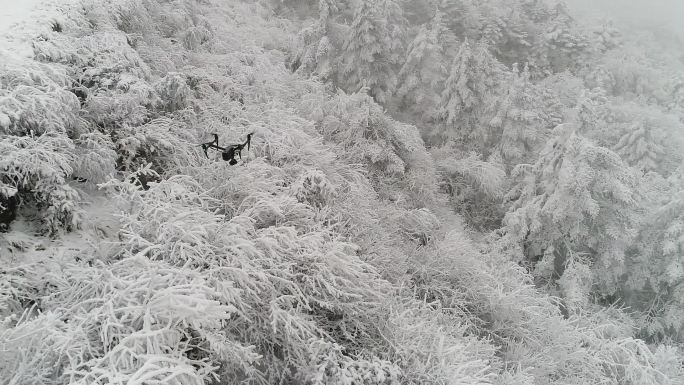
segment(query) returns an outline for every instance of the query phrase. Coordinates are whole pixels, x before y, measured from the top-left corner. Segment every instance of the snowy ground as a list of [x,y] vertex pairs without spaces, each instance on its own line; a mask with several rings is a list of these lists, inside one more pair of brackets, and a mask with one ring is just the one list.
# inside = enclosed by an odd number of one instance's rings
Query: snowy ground
[[44,0],[0,0],[0,35],[4,35],[10,28],[23,21],[28,20],[32,13],[40,3],[44,2]]
[[59,20],[64,17],[65,12],[60,12],[77,3],[78,0],[0,0],[0,55],[10,53],[15,55],[28,56],[32,56],[30,40],[42,31],[50,27],[50,21]]

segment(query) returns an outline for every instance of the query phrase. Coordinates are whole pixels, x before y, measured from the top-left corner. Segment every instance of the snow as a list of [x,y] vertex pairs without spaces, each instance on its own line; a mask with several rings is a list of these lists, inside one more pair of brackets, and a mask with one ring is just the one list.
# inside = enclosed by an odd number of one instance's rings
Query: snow
[[50,27],[50,21],[62,19],[71,5],[75,4],[80,0],[0,0],[0,56],[5,55],[27,57],[33,57],[33,52],[31,46],[31,40],[36,36]]
[[9,116],[3,113],[0,113],[0,128],[4,128],[5,129],[9,128],[9,127],[11,123]]
[[0,35],[3,35],[18,23],[25,20],[29,20],[30,17],[35,8],[45,0],[0,0]]

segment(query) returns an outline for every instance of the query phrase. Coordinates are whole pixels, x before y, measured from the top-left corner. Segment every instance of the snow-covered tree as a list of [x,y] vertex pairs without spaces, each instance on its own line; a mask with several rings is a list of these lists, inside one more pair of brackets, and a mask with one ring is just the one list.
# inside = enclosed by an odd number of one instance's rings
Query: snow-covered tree
[[622,291],[625,302],[640,313],[639,326],[643,335],[656,341],[670,336],[680,342],[684,338],[684,299],[682,291],[684,287],[684,167],[681,166],[667,179],[655,173],[647,174],[642,183],[644,218],[641,222],[638,236],[627,254],[628,267]]
[[504,73],[503,67],[489,52],[486,45],[481,43],[471,44],[467,39],[461,45],[450,67],[448,76],[441,97],[439,116],[444,122],[443,127],[439,127],[436,133],[441,136],[471,143],[477,148],[483,150],[491,143],[493,138],[491,130],[487,125],[497,109],[499,93],[498,87],[502,84]]
[[408,46],[406,59],[398,74],[398,85],[396,93],[401,100],[399,108],[403,111],[408,111],[426,121],[435,121],[438,117],[438,109],[444,82],[448,76],[447,65],[446,47],[452,44],[453,36],[445,27],[443,20],[444,16],[440,10],[436,8],[434,18],[419,28],[416,35]]
[[336,80],[339,69],[339,59],[348,27],[344,22],[348,12],[348,8],[352,3],[330,0],[318,0],[318,17],[308,26],[304,28],[298,33],[296,45],[288,60],[290,68],[298,73],[317,76],[322,80]]
[[539,149],[546,140],[551,129],[554,125],[553,111],[546,106],[545,102],[551,100],[541,87],[532,83],[526,66],[519,72],[515,66],[513,71],[500,98],[499,109],[490,121],[489,125],[499,137],[497,146],[502,158],[510,167],[516,164],[528,162],[535,157]]
[[615,25],[614,21],[610,19],[603,21],[593,32],[594,38],[596,41],[597,49],[604,54],[605,52],[618,47],[622,44],[622,35],[620,30]]
[[635,197],[637,182],[633,171],[626,166],[617,155],[609,150],[595,145],[578,134],[572,124],[563,124],[554,129],[554,137],[548,141],[538,160],[532,165],[520,165],[512,172],[517,183],[507,196],[512,203],[504,219],[505,238],[519,249],[532,264],[535,275],[552,284],[554,279],[562,277],[567,266],[577,266],[575,262],[587,265],[591,268],[590,282],[603,295],[611,295],[616,292],[619,279],[625,272],[624,253],[635,234],[637,202]]
[[634,106],[626,106],[630,111],[629,115],[631,119],[626,119],[621,128],[621,136],[614,149],[627,163],[643,171],[658,171],[666,175],[677,162],[681,160],[680,150],[684,149],[684,145],[678,137],[676,132],[681,132],[684,128],[677,118]]
[[538,54],[548,63],[548,69],[553,72],[559,72],[567,70],[574,71],[585,66],[592,53],[592,49],[589,38],[585,32],[578,28],[569,11],[563,3],[558,3],[553,10],[552,16],[544,25],[543,37],[537,49],[542,51]]
[[402,62],[404,51],[404,31],[406,22],[402,14],[401,6],[394,0],[359,0],[356,4],[353,18],[345,38],[341,54],[341,69],[338,76],[338,82],[351,92],[355,92],[363,87],[367,87],[372,97],[381,103],[388,102],[397,85],[397,68]]
[[[60,3],[54,20],[40,17],[31,24],[40,31],[14,31],[33,42],[34,58],[0,56],[0,232],[11,219],[18,202],[18,220],[0,233],[0,378],[12,384],[255,384],[674,385],[684,381],[681,344],[682,158],[675,144],[681,116],[677,56],[644,49],[638,65],[623,71],[616,54],[634,41],[626,33],[622,44],[601,54],[592,46],[587,69],[578,72],[571,45],[583,32],[552,0],[85,0],[72,6]],[[632,121],[644,122],[651,135],[647,138],[663,149],[655,158],[656,171],[643,174],[634,168],[644,162],[630,158],[632,147],[615,147]],[[221,145],[242,142],[252,132],[251,146],[234,166],[220,160],[220,152],[209,152],[208,160],[197,144],[217,132]],[[428,150],[423,139],[437,124],[417,114],[437,112],[444,142]],[[429,60],[451,60],[459,51],[464,64],[442,69]],[[481,231],[500,227],[504,208],[509,207],[504,228],[484,236]],[[356,91],[368,73],[377,84]],[[578,122],[577,127],[549,128],[562,120]],[[356,52],[345,52],[347,38],[356,37]],[[637,88],[629,85],[630,75],[644,72]],[[409,25],[395,23],[403,6]],[[366,92],[384,93],[382,106]],[[398,24],[406,40],[392,40]],[[546,31],[561,31],[546,45]],[[630,309],[604,305],[623,301]],[[672,134],[653,141],[661,129]],[[51,236],[35,231],[40,222]],[[451,92],[441,93],[450,77]],[[512,189],[507,171],[514,167]]]

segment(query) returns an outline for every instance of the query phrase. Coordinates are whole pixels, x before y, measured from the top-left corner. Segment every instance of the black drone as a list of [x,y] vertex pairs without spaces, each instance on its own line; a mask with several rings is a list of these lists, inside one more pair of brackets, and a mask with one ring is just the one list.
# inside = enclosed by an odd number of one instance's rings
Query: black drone
[[214,133],[213,135],[214,139],[213,141],[201,144],[201,146],[208,159],[208,154],[207,149],[212,148],[221,151],[223,160],[228,161],[231,166],[237,164],[237,160],[235,158],[236,154],[241,160],[241,152],[244,147],[247,146],[247,150],[249,151],[251,140],[252,133],[247,134],[247,138],[245,142],[241,144],[237,144],[231,145],[224,147],[219,146],[218,135]]

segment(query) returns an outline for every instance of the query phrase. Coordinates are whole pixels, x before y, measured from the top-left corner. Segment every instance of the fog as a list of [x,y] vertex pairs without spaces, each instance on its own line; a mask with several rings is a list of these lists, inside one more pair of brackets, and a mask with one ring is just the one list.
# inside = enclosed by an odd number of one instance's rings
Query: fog
[[568,0],[567,4],[579,14],[584,16],[605,17],[610,17],[623,26],[642,29],[666,30],[676,34],[681,38],[684,38],[684,1],[678,0]]

